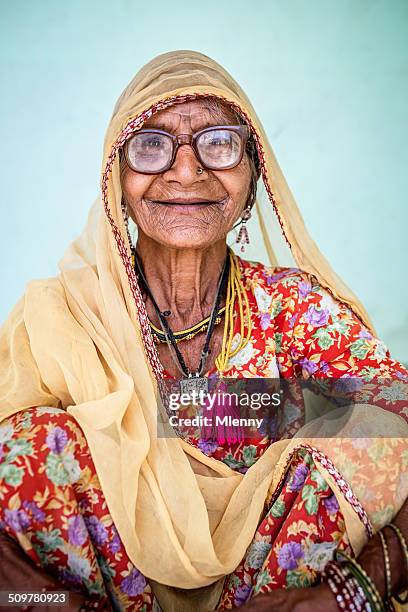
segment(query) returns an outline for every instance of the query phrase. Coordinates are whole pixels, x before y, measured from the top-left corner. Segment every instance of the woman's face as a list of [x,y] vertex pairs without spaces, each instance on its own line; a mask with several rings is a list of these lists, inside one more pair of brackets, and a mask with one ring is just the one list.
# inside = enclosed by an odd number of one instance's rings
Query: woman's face
[[[155,241],[172,248],[203,248],[225,237],[242,213],[249,195],[252,169],[248,154],[244,153],[242,160],[235,168],[219,171],[204,169],[201,175],[196,173],[200,163],[190,145],[181,145],[178,150],[172,167],[161,174],[141,174],[130,169],[127,164],[122,163],[121,178],[122,190],[131,217],[141,231]],[[191,134],[212,125],[236,125],[236,119],[227,107],[214,110],[203,100],[177,104],[156,114],[145,123],[142,127],[160,129],[176,135],[183,134]],[[211,202],[204,204],[193,204],[197,200]]]

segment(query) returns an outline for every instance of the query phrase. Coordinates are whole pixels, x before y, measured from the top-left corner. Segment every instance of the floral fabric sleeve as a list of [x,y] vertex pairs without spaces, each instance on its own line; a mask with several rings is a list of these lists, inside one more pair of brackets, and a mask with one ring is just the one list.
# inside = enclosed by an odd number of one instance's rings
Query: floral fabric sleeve
[[401,364],[392,358],[385,344],[371,333],[345,304],[333,298],[329,291],[322,287],[313,276],[299,270],[285,269],[275,287],[274,300],[282,306],[276,310],[275,327],[279,330],[275,335],[278,361],[282,375],[286,377],[292,376],[304,378],[315,377],[337,378],[356,377],[367,383],[380,383],[376,388],[376,404],[408,418],[408,370]]

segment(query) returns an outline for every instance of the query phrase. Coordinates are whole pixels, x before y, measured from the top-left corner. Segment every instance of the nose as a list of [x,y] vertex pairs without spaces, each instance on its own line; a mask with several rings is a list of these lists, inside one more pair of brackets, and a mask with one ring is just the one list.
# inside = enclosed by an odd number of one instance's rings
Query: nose
[[205,174],[197,175],[197,169],[200,164],[191,145],[187,144],[182,144],[178,148],[173,165],[171,167],[164,175],[164,179],[170,182],[176,182],[185,187],[189,187],[197,182],[201,182],[205,176]]

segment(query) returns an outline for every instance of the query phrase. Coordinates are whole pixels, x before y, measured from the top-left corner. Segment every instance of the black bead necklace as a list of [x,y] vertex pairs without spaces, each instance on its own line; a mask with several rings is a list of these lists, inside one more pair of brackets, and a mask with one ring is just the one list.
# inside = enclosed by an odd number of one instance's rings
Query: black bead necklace
[[178,347],[176,338],[167,320],[167,318],[172,312],[160,310],[153,296],[143,272],[141,262],[135,249],[134,253],[135,271],[153,305],[158,317],[168,345],[170,350],[170,354],[175,364],[184,377],[180,382],[180,387],[181,393],[186,393],[190,394],[194,391],[198,392],[201,390],[208,391],[208,380],[203,375],[205,364],[210,352],[209,347],[218,314],[221,297],[227,282],[229,269],[229,254],[228,252],[218,281],[216,296],[210,314],[205,342],[201,354],[199,364],[197,369],[194,373],[188,368],[182,355]]

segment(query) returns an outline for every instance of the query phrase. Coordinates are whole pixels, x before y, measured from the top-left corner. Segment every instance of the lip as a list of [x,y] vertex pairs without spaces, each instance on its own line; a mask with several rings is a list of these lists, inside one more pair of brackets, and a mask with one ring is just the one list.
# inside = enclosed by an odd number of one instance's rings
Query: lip
[[225,197],[219,200],[207,200],[204,198],[177,198],[165,200],[159,200],[145,199],[146,204],[159,204],[177,213],[189,213],[193,214],[208,207],[223,206],[228,199],[228,196]]
[[226,198],[219,200],[209,200],[205,198],[173,198],[175,199],[159,200],[147,200],[147,201],[169,206],[200,206],[209,205],[222,204],[225,202]]

